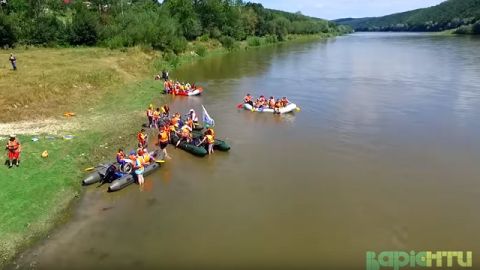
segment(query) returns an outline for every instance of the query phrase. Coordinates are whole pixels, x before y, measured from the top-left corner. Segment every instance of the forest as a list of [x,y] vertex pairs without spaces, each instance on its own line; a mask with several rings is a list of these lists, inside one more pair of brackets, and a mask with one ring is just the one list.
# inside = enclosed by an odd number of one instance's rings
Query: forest
[[235,42],[245,40],[251,37],[265,37],[272,42],[282,41],[290,34],[300,34],[305,35],[325,33],[345,33],[350,31],[349,26],[339,26],[332,22],[302,15],[301,13],[290,13],[267,9],[256,3],[245,3],[240,0],[166,0],[161,3],[155,0],[92,0],[88,1],[68,0],[0,0],[0,46],[4,48],[18,45],[55,46],[102,46],[110,48],[119,48],[139,45],[172,52],[179,53],[185,50],[189,41],[198,39],[202,40],[217,39],[227,48],[234,46]]
[[381,17],[363,18],[356,19],[352,18],[340,19],[334,21],[338,23],[351,26],[355,31],[402,31],[425,32],[431,32],[442,31],[452,29],[456,29],[456,33],[463,34],[480,34],[480,0],[449,0],[432,7],[419,9],[406,12],[398,13]]

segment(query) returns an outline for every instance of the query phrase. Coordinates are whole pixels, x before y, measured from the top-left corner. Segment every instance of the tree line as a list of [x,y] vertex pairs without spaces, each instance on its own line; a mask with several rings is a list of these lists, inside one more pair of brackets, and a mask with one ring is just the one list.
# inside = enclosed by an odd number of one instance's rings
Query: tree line
[[467,32],[480,34],[480,32],[477,32],[480,25],[480,0],[448,0],[438,5],[428,8],[424,8],[406,12],[398,13],[381,17],[351,19],[353,18],[342,19],[336,20],[337,23],[351,26],[357,31],[406,31],[429,32],[433,32],[460,28],[458,29]]
[[218,39],[226,46],[230,46],[234,43],[255,36],[266,36],[273,40],[283,41],[288,34],[344,33],[349,31],[349,27],[339,26],[332,22],[303,15],[299,13],[290,13],[267,9],[256,3],[245,3],[240,0],[166,0],[161,3],[155,0],[91,0],[87,1],[71,0],[2,0],[0,7],[0,46],[5,47],[17,44],[51,46],[68,46],[72,45],[101,46],[116,48],[143,45],[160,50],[170,50],[178,54],[186,49],[188,41],[199,39]]

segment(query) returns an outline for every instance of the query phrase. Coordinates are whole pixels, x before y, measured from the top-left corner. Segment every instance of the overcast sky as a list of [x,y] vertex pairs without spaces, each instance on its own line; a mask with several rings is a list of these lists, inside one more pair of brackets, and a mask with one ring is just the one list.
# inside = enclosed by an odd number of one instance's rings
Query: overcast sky
[[444,1],[445,0],[249,0],[252,2],[262,3],[264,7],[294,12],[299,11],[306,15],[328,19],[334,19],[350,17],[360,17],[381,16],[404,11],[436,5]]

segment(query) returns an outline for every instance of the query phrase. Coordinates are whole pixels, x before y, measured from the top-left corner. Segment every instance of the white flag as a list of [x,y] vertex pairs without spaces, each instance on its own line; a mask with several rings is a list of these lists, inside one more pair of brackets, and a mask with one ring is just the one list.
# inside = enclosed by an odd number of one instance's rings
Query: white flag
[[202,116],[204,124],[210,126],[210,127],[214,127],[215,123],[214,119],[211,118],[208,113],[204,106],[202,104],[203,112],[203,118]]

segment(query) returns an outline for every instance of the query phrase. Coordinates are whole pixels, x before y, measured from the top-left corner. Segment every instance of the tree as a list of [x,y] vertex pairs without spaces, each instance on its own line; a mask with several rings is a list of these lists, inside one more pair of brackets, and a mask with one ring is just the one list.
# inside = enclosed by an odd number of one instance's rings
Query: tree
[[16,39],[15,34],[14,32],[11,24],[6,16],[2,14],[0,14],[0,47],[11,46],[15,43]]
[[74,45],[86,45],[91,46],[96,44],[98,39],[98,31],[97,27],[98,21],[98,17],[83,8],[82,10],[77,11],[73,18],[70,33],[70,43]]

